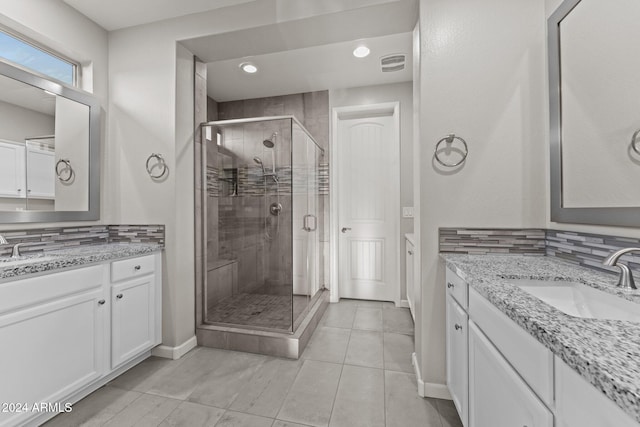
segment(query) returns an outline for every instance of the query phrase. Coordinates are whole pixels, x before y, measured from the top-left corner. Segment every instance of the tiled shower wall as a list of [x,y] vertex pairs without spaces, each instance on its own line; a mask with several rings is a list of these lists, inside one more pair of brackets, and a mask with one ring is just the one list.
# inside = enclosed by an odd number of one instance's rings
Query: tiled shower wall
[[[328,277],[329,233],[329,140],[329,100],[328,91],[319,91],[281,96],[225,102],[217,102],[208,98],[209,120],[223,120],[254,117],[292,115],[300,121],[325,151],[324,157],[320,159],[319,182],[320,199],[319,204],[319,209],[323,214],[324,221],[319,224],[318,231],[320,238],[320,265],[324,267],[320,272],[320,284],[326,283],[325,277]],[[291,259],[284,263],[273,256],[269,267],[280,278],[284,277],[284,270],[291,271]],[[287,224],[288,235],[282,234],[283,238],[291,242],[290,227],[290,218],[281,217],[281,223]],[[280,157],[277,163],[281,165],[290,165],[291,160]],[[291,176],[291,170],[279,170],[279,174],[286,176]],[[261,157],[270,166],[270,160],[266,151]],[[252,170],[251,166],[246,173],[251,178]],[[285,211],[292,211],[285,206]]]
[[[611,253],[620,249],[630,247],[640,247],[640,239],[569,231],[537,229],[484,229],[462,228],[440,228],[439,232],[440,252],[468,254],[507,254],[532,255],[556,257],[574,264],[603,271],[618,271],[614,268],[604,267],[602,263]],[[632,270],[640,272],[640,254],[629,254],[622,258]]]

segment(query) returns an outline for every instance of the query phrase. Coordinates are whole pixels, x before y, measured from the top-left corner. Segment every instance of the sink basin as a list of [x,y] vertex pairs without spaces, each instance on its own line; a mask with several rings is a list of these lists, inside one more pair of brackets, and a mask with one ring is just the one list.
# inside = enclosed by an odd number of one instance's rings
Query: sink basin
[[572,316],[586,318],[607,319],[640,322],[640,305],[608,293],[577,282],[552,281],[525,279],[511,281],[523,290],[561,311]]
[[56,258],[55,256],[47,255],[35,255],[33,256],[27,256],[16,258],[0,258],[0,269],[5,268],[9,268],[18,266],[28,264],[43,262],[47,262],[55,260]]

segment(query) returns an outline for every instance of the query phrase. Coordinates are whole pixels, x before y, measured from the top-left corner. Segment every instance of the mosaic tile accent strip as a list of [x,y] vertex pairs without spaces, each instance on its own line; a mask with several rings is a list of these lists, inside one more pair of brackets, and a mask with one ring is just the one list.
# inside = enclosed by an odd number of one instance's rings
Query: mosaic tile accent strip
[[206,189],[208,197],[218,197],[220,190],[219,173],[219,169],[211,166],[206,166]]
[[[630,247],[640,247],[640,239],[634,238],[611,236],[568,231],[552,230],[546,230],[546,255],[550,257],[555,257],[577,265],[603,271],[617,272],[619,270],[614,267],[606,267],[601,264],[611,253],[620,249]],[[627,263],[631,269],[640,272],[640,254],[636,253],[622,256],[621,260]]]
[[319,164],[318,169],[318,190],[320,195],[329,195],[329,163],[324,162]]
[[164,247],[165,241],[165,225],[109,225],[109,243],[139,243],[156,244]]
[[9,230],[0,232],[8,241],[8,245],[0,247],[0,257],[10,255],[13,245],[17,243],[25,243],[20,252],[30,254],[42,252],[46,249],[48,251],[80,246],[122,242],[123,243],[151,243],[164,246],[165,225],[93,225],[88,226],[38,228],[23,230]]
[[439,228],[439,251],[445,253],[479,254],[505,254],[536,255],[541,256],[545,255],[545,229],[499,229],[453,228]]

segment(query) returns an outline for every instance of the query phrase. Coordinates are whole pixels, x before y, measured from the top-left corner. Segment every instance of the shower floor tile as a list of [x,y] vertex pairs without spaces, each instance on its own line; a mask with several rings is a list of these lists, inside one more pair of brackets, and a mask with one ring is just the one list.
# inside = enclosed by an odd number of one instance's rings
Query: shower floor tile
[[223,299],[217,304],[209,307],[207,314],[207,322],[222,323],[288,330],[292,329],[292,318],[297,318],[306,306],[307,297],[294,295],[293,300],[291,295],[280,295],[249,293],[244,293]]

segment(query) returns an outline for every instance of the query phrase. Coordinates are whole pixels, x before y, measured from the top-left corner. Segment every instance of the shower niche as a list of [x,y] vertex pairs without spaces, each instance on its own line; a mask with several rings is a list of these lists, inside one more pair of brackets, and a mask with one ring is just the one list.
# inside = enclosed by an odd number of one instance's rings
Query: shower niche
[[201,260],[202,288],[196,293],[198,301],[197,337],[200,345],[293,357],[298,357],[326,305],[327,298],[320,283],[319,231],[316,226],[322,222],[322,214],[318,172],[323,152],[308,131],[292,116],[278,116],[209,122],[202,125],[202,188],[200,192],[201,244],[202,252],[197,258]]

